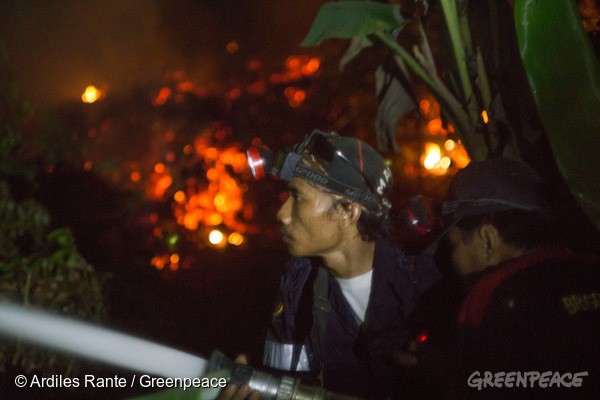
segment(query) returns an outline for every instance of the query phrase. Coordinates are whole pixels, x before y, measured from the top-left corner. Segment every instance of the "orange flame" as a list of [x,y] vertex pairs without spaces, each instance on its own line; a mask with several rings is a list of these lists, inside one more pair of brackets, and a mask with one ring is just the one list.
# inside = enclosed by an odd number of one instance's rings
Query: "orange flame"
[[[198,137],[193,145],[197,155],[202,157],[206,170],[206,181],[195,179],[188,180],[185,190],[180,190],[174,194],[172,207],[178,224],[189,230],[195,230],[202,226],[209,227],[216,227],[222,225],[233,231],[237,231],[241,224],[238,218],[238,214],[245,218],[243,195],[246,190],[246,186],[240,184],[236,178],[231,175],[231,171],[237,174],[242,174],[247,170],[246,155],[233,146],[222,149],[209,146],[205,139]],[[240,243],[244,241],[234,237],[233,242]],[[223,240],[225,246],[228,240]]]
[[95,102],[101,98],[102,94],[99,89],[92,85],[88,85],[90,86],[87,86],[84,92],[81,97],[83,102],[86,103],[90,104]]

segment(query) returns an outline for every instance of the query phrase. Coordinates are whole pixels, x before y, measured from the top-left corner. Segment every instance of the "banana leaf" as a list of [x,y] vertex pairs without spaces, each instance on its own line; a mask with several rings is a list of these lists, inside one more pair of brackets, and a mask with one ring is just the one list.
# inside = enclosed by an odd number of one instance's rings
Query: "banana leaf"
[[395,138],[399,120],[404,115],[417,107],[416,100],[410,91],[395,77],[389,73],[381,65],[375,72],[377,96],[382,97],[376,116],[377,146],[380,151],[392,151],[397,154],[401,152]]
[[515,18],[519,47],[529,81],[544,127],[558,166],[571,191],[597,228],[600,228],[600,168],[596,165],[600,143],[600,68],[587,35],[583,29],[574,1],[556,0],[517,0],[515,4]]
[[407,24],[408,20],[402,17],[399,5],[360,1],[343,1],[326,3],[321,7],[313,23],[309,32],[302,42],[300,46],[317,46],[324,40],[336,38],[341,39],[349,39],[359,36],[366,36],[382,30],[392,31]]
[[[456,99],[446,87],[437,74],[430,75],[427,65],[432,64],[434,60],[424,60],[424,55],[420,54],[419,60],[399,44],[394,33],[403,28],[409,21],[400,15],[400,6],[396,4],[388,4],[365,1],[342,1],[326,3],[321,7],[313,23],[309,32],[302,42],[301,46],[317,46],[323,41],[329,39],[353,39],[355,43],[351,45],[352,49],[344,56],[343,65],[371,43],[363,41],[356,43],[358,37],[370,35],[379,39],[393,51],[406,65],[429,89],[442,105],[448,116],[455,126],[472,159],[481,159],[486,151],[485,146],[478,135],[474,134],[472,126],[462,104]],[[378,142],[383,145],[380,150],[389,151],[390,131],[389,127],[398,121],[399,111],[395,110],[391,113],[382,110],[379,114],[377,127]],[[405,88],[399,88],[392,92],[387,100],[391,103],[404,104],[410,104]],[[387,107],[388,111],[394,107]]]

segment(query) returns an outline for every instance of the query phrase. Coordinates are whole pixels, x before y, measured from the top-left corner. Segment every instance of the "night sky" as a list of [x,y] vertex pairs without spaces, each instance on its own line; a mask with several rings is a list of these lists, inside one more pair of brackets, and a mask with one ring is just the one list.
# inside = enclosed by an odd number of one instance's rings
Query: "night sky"
[[[323,0],[260,0],[246,1],[224,0],[53,0],[4,0],[0,5],[0,41],[6,48],[9,62],[22,97],[37,106],[55,105],[65,100],[78,99],[87,85],[92,84],[113,92],[128,89],[136,85],[155,85],[163,80],[167,70],[180,69],[198,84],[212,89],[233,75],[251,59],[259,59],[265,67],[282,65],[284,59],[291,54],[314,52],[318,49],[301,49],[299,46]],[[231,55],[225,49],[231,40],[238,44],[239,50]]]

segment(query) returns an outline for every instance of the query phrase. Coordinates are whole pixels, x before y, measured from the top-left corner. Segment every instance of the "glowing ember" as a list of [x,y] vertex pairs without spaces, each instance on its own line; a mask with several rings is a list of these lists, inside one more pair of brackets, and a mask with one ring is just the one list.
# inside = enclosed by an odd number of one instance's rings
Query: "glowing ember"
[[156,269],[160,270],[164,269],[165,266],[168,260],[168,256],[167,255],[164,255],[160,256],[156,256],[151,259],[151,265],[153,265]]
[[[422,152],[418,158],[413,158],[411,162],[402,167],[403,174],[410,176],[441,176],[454,173],[468,164],[470,160],[465,148],[455,137],[455,130],[452,124],[444,122],[441,116],[441,109],[439,104],[433,96],[426,95],[418,103],[421,116],[424,120],[422,127],[422,132],[425,136],[427,141]],[[410,145],[405,145],[402,150],[409,154],[414,151]],[[484,111],[482,114],[482,121],[486,121],[488,114]],[[422,165],[424,169],[417,168],[418,164]]]
[[270,82],[276,84],[296,81],[302,77],[316,74],[319,70],[321,61],[318,57],[310,58],[306,56],[294,56],[294,55],[287,58],[285,62],[286,72],[273,74],[269,78]]
[[442,156],[441,149],[437,144],[429,142],[425,146],[425,153],[422,159],[422,165],[431,173],[435,175],[445,175],[452,162],[452,159],[448,156]]
[[100,99],[101,97],[101,93],[95,86],[91,85],[90,85],[86,87],[85,91],[81,97],[83,102],[88,104],[93,103]]
[[489,117],[488,114],[486,110],[483,110],[481,113],[482,120],[486,125],[489,121]]
[[217,230],[212,230],[209,234],[208,238],[210,243],[215,246],[223,245],[225,242],[225,237],[221,231]]
[[166,103],[167,100],[171,97],[172,93],[171,89],[168,87],[162,87],[156,97],[153,99],[152,104],[156,106],[162,105]]
[[229,243],[235,246],[239,246],[243,244],[244,242],[244,236],[241,234],[237,232],[233,232],[235,233],[231,233],[228,237],[228,243]]
[[435,134],[444,133],[442,122],[441,118],[434,118],[428,122],[427,126],[430,134]]
[[239,49],[239,44],[234,41],[232,41],[228,43],[226,47],[227,52],[231,54],[236,53]]
[[161,172],[163,173],[154,172],[150,178],[149,186],[146,189],[146,193],[148,198],[156,200],[162,200],[168,188],[172,185],[173,179],[171,175],[167,172]]
[[423,165],[426,169],[430,170],[434,168],[439,161],[440,161],[441,157],[440,149],[438,145],[434,143],[426,143],[425,157],[423,161]]
[[[241,232],[245,231],[246,225],[240,221],[240,216],[247,220],[253,217],[253,213],[247,213],[248,205],[244,203],[243,196],[247,189],[247,185],[240,184],[238,175],[247,174],[247,163],[245,154],[239,150],[237,146],[222,148],[211,146],[207,136],[198,136],[190,147],[194,152],[189,155],[200,162],[204,170],[204,174],[191,177],[184,182],[184,187],[173,194],[172,210],[178,224],[191,231],[209,227],[220,229],[208,235],[208,240],[211,245],[220,248],[228,245],[240,246],[245,240]],[[155,164],[155,174],[167,174],[163,164]],[[160,180],[156,182],[153,189],[154,193],[158,193]],[[215,242],[215,232],[220,232],[224,236]],[[227,236],[223,233],[223,229],[233,232]]]
[[141,174],[137,171],[135,171],[130,174],[130,178],[132,182],[139,182],[141,178]]
[[430,112],[431,108],[431,104],[428,99],[424,99],[419,102],[419,105],[420,111],[423,115],[427,115]]
[[176,202],[181,204],[186,202],[186,196],[184,192],[182,191],[177,191],[174,195],[173,197]]
[[174,271],[178,270],[180,266],[180,255],[177,253],[170,254],[164,254],[157,256],[153,257],[150,262],[152,266],[153,266],[158,270],[162,270],[167,267],[169,270]]

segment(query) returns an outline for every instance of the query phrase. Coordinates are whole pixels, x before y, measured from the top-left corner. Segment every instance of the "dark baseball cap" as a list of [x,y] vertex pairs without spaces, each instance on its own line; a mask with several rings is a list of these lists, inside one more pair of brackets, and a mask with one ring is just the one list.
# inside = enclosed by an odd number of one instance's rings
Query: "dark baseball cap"
[[[371,210],[374,205],[378,205],[388,210],[392,205],[386,197],[392,186],[392,172],[387,166],[383,157],[368,143],[352,137],[341,136],[334,132],[326,132],[314,130],[303,142],[296,146],[296,150],[303,154],[309,154],[313,155],[329,179],[327,183],[314,182],[342,195],[352,198]],[[298,175],[302,172],[297,167],[293,175],[307,180],[306,174]],[[353,189],[358,194],[353,194]]]
[[446,226],[451,225],[462,218],[468,216],[483,215],[496,212],[509,210],[542,211],[546,209],[547,203],[543,181],[536,171],[527,164],[518,160],[506,158],[495,158],[482,161],[472,162],[456,174],[451,183],[445,200],[442,206],[442,220]]

